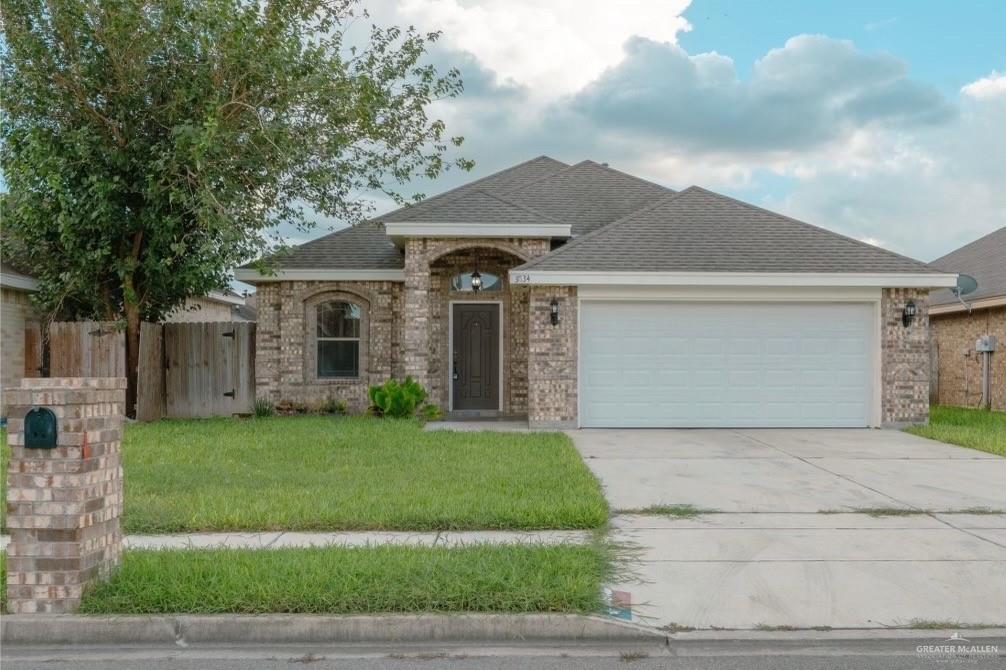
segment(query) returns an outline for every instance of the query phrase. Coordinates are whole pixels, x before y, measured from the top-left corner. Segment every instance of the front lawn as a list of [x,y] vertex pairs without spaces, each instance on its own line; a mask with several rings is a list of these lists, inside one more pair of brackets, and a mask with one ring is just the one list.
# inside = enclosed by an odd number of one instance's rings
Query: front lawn
[[948,406],[932,406],[930,412],[930,421],[928,425],[909,427],[907,432],[924,437],[991,453],[1006,457],[1006,412],[996,412]]
[[108,581],[88,588],[79,612],[87,614],[224,613],[281,613],[348,614],[403,612],[600,612],[601,586],[609,571],[608,549],[594,545],[525,546],[480,544],[461,548],[394,546],[240,550],[232,549],[194,550],[126,551],[122,565]]
[[591,528],[606,523],[607,506],[597,481],[582,462],[568,437],[560,433],[425,432],[418,422],[359,417],[343,418],[305,416],[244,419],[171,420],[127,426],[124,442],[125,495],[124,528],[127,533],[157,533],[224,530],[473,529]]

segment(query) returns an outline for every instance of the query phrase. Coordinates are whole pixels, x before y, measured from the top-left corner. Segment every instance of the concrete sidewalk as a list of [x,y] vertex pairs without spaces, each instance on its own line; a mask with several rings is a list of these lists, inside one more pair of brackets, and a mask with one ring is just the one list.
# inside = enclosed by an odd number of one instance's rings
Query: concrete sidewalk
[[[414,546],[444,546],[453,547],[484,543],[505,544],[541,544],[582,543],[591,540],[591,531],[565,530],[543,530],[539,531],[448,531],[414,532],[370,531],[346,532],[273,532],[249,533],[206,533],[151,535],[127,535],[124,539],[125,548],[137,549],[247,548],[252,549],[295,547],[401,545]],[[0,550],[6,549],[10,537],[0,535]]]

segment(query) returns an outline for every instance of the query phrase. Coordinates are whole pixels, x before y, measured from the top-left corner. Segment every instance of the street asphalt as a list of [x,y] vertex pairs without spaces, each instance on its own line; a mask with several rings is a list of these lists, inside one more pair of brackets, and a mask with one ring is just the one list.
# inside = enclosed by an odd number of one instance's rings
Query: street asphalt
[[[568,644],[492,647],[469,644],[464,646],[436,645],[345,645],[337,647],[265,646],[180,648],[176,647],[72,647],[49,649],[42,647],[6,647],[1,659],[5,670],[211,670],[289,670],[300,667],[316,670],[438,670],[442,669],[479,670],[519,668],[523,670],[599,670],[608,668],[718,670],[915,670],[948,667],[946,659],[928,659],[919,655],[918,645],[933,642],[924,637],[916,639],[852,639],[819,641],[769,640],[730,640],[653,643]],[[968,661],[967,668],[1003,668],[1006,655]],[[1006,646],[1000,645],[1001,654],[1006,654]],[[982,643],[997,644],[992,639]]]

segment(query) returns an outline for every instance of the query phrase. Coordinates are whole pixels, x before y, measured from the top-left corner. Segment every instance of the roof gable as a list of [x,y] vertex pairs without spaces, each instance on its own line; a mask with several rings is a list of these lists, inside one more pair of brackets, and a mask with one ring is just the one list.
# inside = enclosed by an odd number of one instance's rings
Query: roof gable
[[571,224],[574,235],[584,235],[602,226],[613,222],[674,192],[670,189],[611,168],[593,161],[586,160],[505,193],[509,199]]
[[482,191],[502,194],[565,169],[569,165],[543,155],[538,157],[457,187],[440,194],[425,199],[419,203],[408,205],[378,217],[374,217],[373,221],[388,222],[411,221],[425,220],[416,218],[424,215],[427,210],[441,206],[448,202],[476,191]]
[[[946,272],[967,274],[975,277],[978,282],[978,289],[974,292],[962,297],[967,302],[993,297],[1006,296],[1006,227],[1003,227],[931,262],[930,266]],[[931,293],[930,303],[934,305],[960,303],[950,290],[942,290]]]
[[924,263],[698,187],[693,187],[666,197],[614,223],[602,228],[520,268],[539,271],[734,272],[772,273],[937,273]]

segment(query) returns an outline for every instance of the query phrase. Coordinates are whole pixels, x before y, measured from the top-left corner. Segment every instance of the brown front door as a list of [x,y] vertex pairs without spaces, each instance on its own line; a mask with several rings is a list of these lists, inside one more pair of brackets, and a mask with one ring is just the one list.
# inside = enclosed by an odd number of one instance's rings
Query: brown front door
[[480,304],[454,303],[453,308],[453,358],[452,362],[453,410],[499,410],[499,343],[500,339],[499,324],[499,304]]

